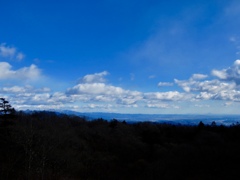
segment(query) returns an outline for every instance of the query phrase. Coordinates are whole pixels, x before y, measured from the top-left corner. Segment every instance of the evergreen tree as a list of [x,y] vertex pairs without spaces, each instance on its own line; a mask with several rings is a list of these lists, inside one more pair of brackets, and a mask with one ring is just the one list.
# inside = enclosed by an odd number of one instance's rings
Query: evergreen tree
[[14,108],[12,108],[12,106],[8,103],[10,102],[4,99],[6,98],[0,98],[0,114],[4,114],[4,115],[8,114],[12,114],[14,112]]

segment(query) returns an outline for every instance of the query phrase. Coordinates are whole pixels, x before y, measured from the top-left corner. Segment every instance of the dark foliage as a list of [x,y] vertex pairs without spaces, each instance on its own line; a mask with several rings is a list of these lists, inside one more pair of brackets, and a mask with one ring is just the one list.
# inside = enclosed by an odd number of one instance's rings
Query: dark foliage
[[9,116],[9,115],[13,115],[15,113],[15,109],[13,108],[12,107],[9,102],[10,101],[8,101],[4,98],[0,98],[0,115]]
[[147,122],[132,124],[115,120],[109,122],[102,119],[91,121],[76,116],[60,115],[48,112],[36,112],[32,114],[25,114],[21,112],[17,112],[15,116],[7,118],[0,117],[0,179],[38,180],[73,179],[99,180],[142,179],[166,179],[164,180],[176,179],[239,179],[240,175],[238,171],[240,159],[240,125],[238,124],[229,127],[221,126],[217,126],[215,122],[208,126],[200,122],[198,126],[193,126],[158,124]]

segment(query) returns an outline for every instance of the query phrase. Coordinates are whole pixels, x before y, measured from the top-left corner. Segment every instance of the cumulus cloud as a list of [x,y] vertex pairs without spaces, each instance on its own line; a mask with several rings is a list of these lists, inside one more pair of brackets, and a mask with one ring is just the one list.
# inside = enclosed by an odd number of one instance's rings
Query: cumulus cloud
[[83,84],[79,84],[75,86],[72,88],[68,89],[67,93],[70,94],[106,94],[104,95],[108,94],[108,95],[112,94],[119,95],[124,93],[124,90],[122,88],[113,86],[107,85],[103,83],[85,83]]
[[227,79],[227,74],[226,70],[214,70],[216,69],[212,70],[212,75],[218,77],[220,79]]
[[142,93],[135,91],[126,90],[120,87],[114,86],[107,84],[106,83],[106,79],[105,81],[104,76],[108,75],[108,71],[104,71],[104,72],[92,74],[87,75],[82,78],[80,78],[80,80],[78,84],[72,87],[67,89],[66,94],[66,95],[71,97],[74,101],[78,101],[80,100],[86,102],[111,102],[117,104],[127,105],[134,104],[138,101],[142,99]]
[[84,84],[79,84],[73,87],[68,89],[66,93],[68,95],[74,97],[74,99],[81,99],[87,101],[91,101],[89,100],[96,101],[109,102],[113,102],[121,104],[131,104],[135,103],[142,98],[141,93],[136,91],[133,91],[125,90],[120,87],[119,87],[108,85],[104,83],[82,83]]
[[15,59],[21,61],[23,58],[24,60],[25,55],[21,52],[18,52],[16,48],[15,47],[7,46],[6,43],[2,43],[1,45],[0,43],[0,56],[4,58],[13,59]]
[[106,79],[104,77],[109,74],[107,71],[103,71],[103,72],[92,74],[85,75],[83,78],[79,78],[81,79],[77,82],[80,83],[102,83],[106,81]]
[[165,101],[175,101],[186,100],[190,98],[188,94],[177,92],[179,91],[170,91],[166,92],[156,92],[144,93],[145,97],[145,99]]
[[236,84],[240,84],[240,60],[236,60],[232,66],[226,69],[219,70],[215,70],[215,68],[212,72],[212,75],[217,77],[218,78],[222,80],[230,81],[234,81]]
[[24,67],[17,70],[12,70],[12,66],[7,62],[0,62],[0,79],[6,79],[23,80],[37,80],[41,75],[41,71],[36,65],[32,64],[32,65],[28,67]]
[[183,90],[189,93],[194,93],[193,95],[195,99],[208,100],[224,100],[239,101],[240,96],[239,98],[240,91],[237,90],[237,87],[238,88],[234,82],[223,82],[219,80],[215,79],[216,80],[204,81],[199,81],[187,80],[183,81],[175,80],[178,85],[183,88]]
[[8,99],[10,101],[14,108],[21,110],[26,109],[44,110],[49,109],[68,109],[73,101],[71,97],[65,95],[67,94],[60,92],[55,92],[51,93],[51,89],[50,89],[46,87],[40,88],[36,88],[32,86],[26,85],[28,86],[20,86],[4,87],[0,88],[0,97],[4,97]]
[[[116,107],[140,107],[138,106],[153,108],[180,108],[171,102],[190,100],[194,97],[191,93],[181,93],[177,91],[159,92],[147,92],[145,93],[137,91],[132,91],[124,89],[123,88],[107,84],[105,82],[95,82],[95,77],[97,76],[99,81],[99,76],[101,77],[107,73],[94,73],[96,74],[84,76],[78,84],[72,87],[67,89],[66,95],[71,98],[73,102],[78,102],[80,101],[84,103],[89,103],[85,106],[90,108],[89,105],[91,105],[91,108],[100,108],[99,105],[101,103],[105,104],[106,103],[110,103]],[[208,77],[205,75],[197,74],[191,79],[202,79]],[[158,86],[172,86],[173,83],[164,82],[160,82]],[[90,77],[92,78],[85,78]]]
[[[240,102],[240,85],[236,83],[238,82],[238,68],[240,65],[240,60],[236,60],[231,67],[221,70],[215,70],[215,76],[210,76],[203,74],[193,74],[188,80],[181,80],[175,79],[174,83],[164,82],[159,82],[158,86],[168,86],[177,85],[183,89],[182,91],[151,92],[142,92],[124,89],[124,88],[108,84],[105,77],[108,73],[107,71],[93,74],[89,74],[81,78],[81,80],[74,86],[69,88],[64,92],[53,92],[48,88],[44,88],[36,89],[30,86],[20,86],[4,87],[0,88],[0,94],[11,95],[10,101],[13,100],[17,108],[24,104],[26,108],[30,106],[40,109],[44,107],[48,109],[54,108],[59,109],[66,108],[78,104],[80,106],[73,106],[78,109],[91,110],[99,110],[114,111],[115,109],[134,108],[145,108],[162,109],[181,109],[180,105],[185,102],[200,102],[203,100],[222,100],[224,105],[224,101],[229,103],[234,102]],[[23,72],[34,71],[34,67],[28,67],[13,71],[11,65],[5,62],[6,63],[0,63],[0,70],[4,69],[5,73],[0,72],[0,78],[4,79],[11,78],[18,76],[19,80],[23,78],[21,75]],[[209,79],[213,77],[216,79]],[[225,73],[225,76],[221,75]]]
[[184,91],[189,92],[207,92],[216,93],[220,91],[226,90],[231,90],[235,88],[236,88],[236,84],[233,82],[223,82],[215,79],[215,80],[198,81],[188,80],[184,80],[182,81],[175,79],[175,83],[182,87]]
[[15,86],[11,87],[4,87],[0,89],[0,92],[3,93],[25,93],[26,91],[27,90],[23,87]]
[[38,110],[40,106],[45,107],[45,109],[51,109],[53,106],[58,107],[67,107],[72,101],[71,102],[71,97],[67,97],[64,93],[56,92],[52,94],[53,93],[47,92],[36,92],[38,91],[33,89],[33,91],[25,91],[13,94],[10,95],[10,102],[12,102],[13,106],[22,109],[26,109],[23,107],[29,107],[29,109],[34,109],[34,107],[39,107],[37,108]]
[[240,102],[240,60],[236,60],[231,67],[225,69],[219,70],[212,70],[211,74],[217,78],[218,79],[206,80],[205,79],[198,75],[194,77],[194,75],[190,78],[187,80],[179,80],[175,79],[175,83],[180,87],[187,93],[193,95],[194,99],[199,100],[222,100],[232,102]]

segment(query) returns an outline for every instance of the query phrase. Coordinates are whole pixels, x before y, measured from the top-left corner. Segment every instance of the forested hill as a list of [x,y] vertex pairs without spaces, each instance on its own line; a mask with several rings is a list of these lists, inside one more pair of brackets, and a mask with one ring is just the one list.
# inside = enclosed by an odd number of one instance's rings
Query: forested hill
[[195,126],[179,125],[173,125],[161,123],[142,122],[129,124],[124,121],[98,119],[89,121],[77,116],[42,112],[38,112],[27,114],[18,112],[14,115],[2,115],[0,118],[0,179],[27,179],[31,180],[44,179],[44,180],[73,179],[96,180],[94,179],[113,180],[129,179],[134,180],[145,179],[149,180],[154,179],[219,179],[240,179],[239,169],[240,155],[240,124],[228,126],[218,125],[214,123],[207,125],[202,122]]

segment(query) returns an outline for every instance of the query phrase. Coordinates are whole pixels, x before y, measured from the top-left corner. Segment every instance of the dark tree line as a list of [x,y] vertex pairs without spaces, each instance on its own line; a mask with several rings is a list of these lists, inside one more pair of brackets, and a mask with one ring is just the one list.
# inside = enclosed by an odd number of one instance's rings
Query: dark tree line
[[239,179],[240,147],[240,128],[239,124],[227,127],[225,126],[218,126],[214,123],[211,125],[205,125],[201,123],[197,126],[174,125],[145,122],[130,124],[116,120],[108,121],[101,119],[90,121],[80,117],[61,114],[59,115],[53,112],[35,112],[31,114],[26,114],[22,112],[16,112],[16,115],[8,118],[0,117],[0,179],[56,180],[60,179],[113,180],[129,179],[134,180],[145,179],[149,180],[158,179],[168,180],[181,179]]

